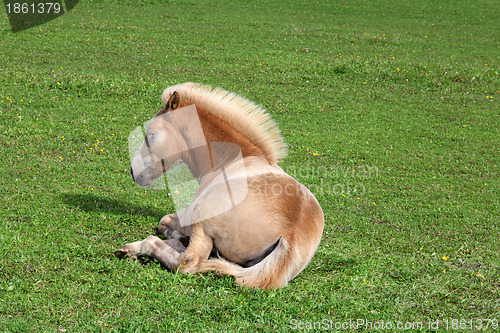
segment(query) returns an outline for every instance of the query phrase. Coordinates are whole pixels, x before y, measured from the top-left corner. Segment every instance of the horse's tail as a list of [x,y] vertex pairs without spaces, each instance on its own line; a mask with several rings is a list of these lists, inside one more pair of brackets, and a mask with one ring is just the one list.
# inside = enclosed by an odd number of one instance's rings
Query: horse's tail
[[263,260],[251,267],[242,267],[234,263],[221,258],[215,259],[210,259],[202,263],[198,272],[216,271],[219,275],[224,275],[228,274],[234,276],[238,285],[242,285],[250,287],[256,287],[264,289],[278,289],[284,287],[305,268],[312,258],[315,252],[321,238],[324,222],[322,215],[320,220],[313,221],[309,224],[305,223],[300,223],[292,232],[280,238],[276,246],[271,253],[266,256]]

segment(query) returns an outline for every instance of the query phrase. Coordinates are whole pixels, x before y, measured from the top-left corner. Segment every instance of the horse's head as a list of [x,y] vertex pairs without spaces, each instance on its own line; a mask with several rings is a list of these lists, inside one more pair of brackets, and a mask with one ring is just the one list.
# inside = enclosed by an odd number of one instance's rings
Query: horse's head
[[151,185],[154,180],[162,175],[166,171],[180,163],[182,152],[187,150],[186,144],[182,137],[178,127],[170,116],[171,112],[179,107],[180,103],[180,97],[178,93],[174,92],[163,108],[156,115],[147,127],[144,141],[132,160],[131,167],[131,173],[132,177],[137,184],[141,186],[146,186]]

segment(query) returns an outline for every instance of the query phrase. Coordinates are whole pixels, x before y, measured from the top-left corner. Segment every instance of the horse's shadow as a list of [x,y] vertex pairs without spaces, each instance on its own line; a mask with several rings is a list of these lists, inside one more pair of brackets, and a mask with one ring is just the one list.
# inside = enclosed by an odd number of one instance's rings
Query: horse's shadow
[[133,215],[151,216],[158,218],[166,214],[165,212],[157,208],[146,206],[140,206],[136,204],[119,200],[102,197],[91,194],[61,193],[62,201],[69,205],[73,206],[84,211],[92,213],[103,213],[126,216]]

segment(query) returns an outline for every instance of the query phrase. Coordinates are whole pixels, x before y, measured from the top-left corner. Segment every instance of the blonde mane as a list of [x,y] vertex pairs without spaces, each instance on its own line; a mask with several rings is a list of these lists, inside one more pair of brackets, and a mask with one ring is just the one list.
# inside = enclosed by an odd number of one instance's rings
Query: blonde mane
[[264,152],[265,157],[270,163],[275,164],[287,155],[287,147],[280,133],[278,126],[267,112],[263,108],[244,98],[238,95],[219,88],[213,88],[209,86],[196,83],[187,82],[169,87],[162,94],[162,99],[165,104],[176,90],[182,98],[194,103],[204,108],[213,115],[234,126],[237,130],[245,135],[258,147]]

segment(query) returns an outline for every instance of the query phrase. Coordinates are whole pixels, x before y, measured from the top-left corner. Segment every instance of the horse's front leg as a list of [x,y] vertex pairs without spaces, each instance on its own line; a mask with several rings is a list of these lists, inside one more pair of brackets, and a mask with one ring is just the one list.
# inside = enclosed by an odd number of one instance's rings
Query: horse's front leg
[[163,241],[155,236],[148,236],[147,238],[141,241],[130,243],[115,252],[115,256],[121,259],[125,257],[132,259],[136,259],[142,256],[146,256],[157,259],[161,264],[174,271],[180,266],[182,254],[186,249],[180,241],[172,239]]
[[209,236],[205,234],[204,228],[202,223],[198,223],[192,226],[189,246],[186,249],[179,240],[172,239],[163,241],[155,236],[150,236],[142,241],[129,243],[114,253],[119,258],[128,257],[126,258],[136,259],[141,256],[146,256],[157,259],[163,265],[174,271],[178,269],[184,273],[197,273],[201,263],[208,259],[213,247],[213,241]]

